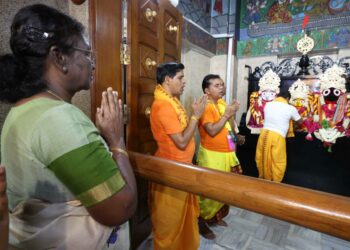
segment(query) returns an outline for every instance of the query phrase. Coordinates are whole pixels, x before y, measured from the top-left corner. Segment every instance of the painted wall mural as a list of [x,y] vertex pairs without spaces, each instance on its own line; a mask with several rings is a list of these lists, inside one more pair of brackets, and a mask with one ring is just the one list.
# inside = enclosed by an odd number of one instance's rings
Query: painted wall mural
[[[304,34],[300,32],[296,34],[277,35],[270,37],[265,37],[246,40],[237,42],[237,56],[239,57],[262,56],[274,54],[294,53],[298,51],[296,48],[297,42]],[[315,42],[315,46],[313,49],[313,51],[332,48],[346,48],[350,47],[350,26],[346,26],[321,30],[313,30],[309,32],[309,36],[313,38]]]
[[347,25],[350,25],[350,0],[242,0],[240,22],[240,35],[239,40],[246,40],[254,38],[279,34],[293,33],[300,32],[301,28],[301,24],[305,15],[311,16],[307,29],[311,30],[316,29],[324,29]]

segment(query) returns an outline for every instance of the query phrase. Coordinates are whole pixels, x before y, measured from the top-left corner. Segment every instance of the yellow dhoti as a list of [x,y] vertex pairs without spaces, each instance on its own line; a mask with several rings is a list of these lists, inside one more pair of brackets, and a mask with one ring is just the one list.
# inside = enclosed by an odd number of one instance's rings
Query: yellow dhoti
[[286,162],[287,158],[286,153],[286,142],[284,137],[277,133],[269,130],[263,129],[260,134],[257,145],[255,158],[259,174],[259,178],[270,180],[277,182],[281,182],[284,176],[286,168]]
[[[207,167],[209,168],[226,172],[230,172],[232,167],[240,164],[237,158],[235,152],[219,152],[206,149],[200,145],[198,153],[197,161],[199,166]],[[209,199],[200,196],[199,204],[200,208],[200,215],[204,220],[209,220],[215,216],[216,214],[225,204]]]

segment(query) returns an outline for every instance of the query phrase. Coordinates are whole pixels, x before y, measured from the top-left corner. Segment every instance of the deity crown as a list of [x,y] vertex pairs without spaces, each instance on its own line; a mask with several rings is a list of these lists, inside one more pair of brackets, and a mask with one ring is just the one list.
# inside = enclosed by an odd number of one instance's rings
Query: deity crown
[[263,76],[259,81],[259,93],[268,90],[272,91],[278,94],[279,93],[280,77],[271,69],[269,69]]
[[306,99],[308,98],[309,88],[304,82],[299,79],[296,81],[290,86],[289,91],[291,95],[291,100],[298,99]]
[[346,82],[344,78],[342,76],[345,72],[345,68],[340,67],[336,64],[335,63],[332,67],[327,69],[324,73],[320,75],[320,87],[321,91],[325,90],[326,89],[333,88],[341,90],[344,94],[346,91],[345,82]]

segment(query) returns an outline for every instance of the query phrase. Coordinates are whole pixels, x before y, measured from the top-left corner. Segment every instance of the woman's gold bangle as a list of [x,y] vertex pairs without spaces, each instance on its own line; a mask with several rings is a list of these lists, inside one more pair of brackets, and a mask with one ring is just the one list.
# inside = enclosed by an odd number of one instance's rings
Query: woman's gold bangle
[[192,120],[198,121],[198,118],[196,116],[192,115],[191,117],[191,121]]
[[125,150],[121,148],[117,147],[113,147],[109,149],[112,151],[115,151],[124,155],[128,157],[129,157],[128,152]]

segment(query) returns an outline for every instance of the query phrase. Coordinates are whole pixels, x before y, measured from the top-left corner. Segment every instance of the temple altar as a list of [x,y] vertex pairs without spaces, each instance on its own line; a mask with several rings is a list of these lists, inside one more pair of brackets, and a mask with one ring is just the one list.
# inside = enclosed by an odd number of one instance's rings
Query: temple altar
[[[349,155],[350,143],[350,138],[345,133],[341,136],[337,137],[331,147],[323,140],[313,134],[310,141],[306,137],[308,134],[305,127],[295,132],[295,138],[287,138],[287,167],[283,183],[309,188],[346,196],[350,196],[350,159]],[[271,62],[264,63],[261,67],[256,67],[253,73],[250,66],[245,66],[249,69],[247,106],[249,110],[250,97],[259,91],[259,79],[270,69],[274,70],[281,78],[279,89],[289,89],[299,79],[307,83],[308,87],[320,87],[319,76],[326,72],[326,70],[337,64],[343,67],[346,81],[344,92],[345,97],[349,95],[350,89],[350,70],[349,65],[344,62],[350,58],[343,58],[336,62],[328,57],[314,59],[310,57],[311,65],[310,70],[312,74],[304,75],[298,75],[297,64],[291,59],[283,60],[278,66]],[[246,144],[238,147],[237,155],[241,163],[244,174],[249,176],[258,177],[258,173],[255,162],[255,153],[257,141],[259,136],[255,131],[251,131],[246,121],[246,113],[242,116],[239,128],[241,134],[246,136]],[[305,99],[310,101],[308,105],[312,106],[312,99],[306,94]],[[347,111],[344,111],[344,120],[347,119]],[[301,109],[299,113],[305,112],[307,108]]]

